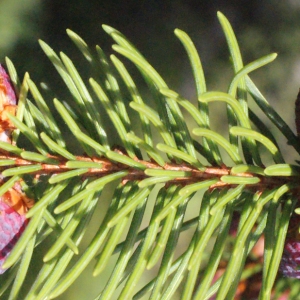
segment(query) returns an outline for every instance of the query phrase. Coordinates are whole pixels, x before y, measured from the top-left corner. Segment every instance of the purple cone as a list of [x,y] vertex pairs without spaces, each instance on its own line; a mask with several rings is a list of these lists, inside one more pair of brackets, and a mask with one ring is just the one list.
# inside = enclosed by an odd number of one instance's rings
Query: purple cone
[[13,209],[4,202],[0,201],[0,274],[4,273],[6,270],[1,268],[6,259],[9,254],[18,240],[21,234],[24,230],[27,224],[27,220],[25,216],[19,214]]
[[300,242],[298,241],[291,241],[291,240],[286,242],[285,246],[280,265],[280,270],[283,275],[287,277],[295,278],[300,279]]
[[[17,242],[21,234],[26,226],[28,221],[25,216],[18,213],[6,203],[2,201],[0,196],[0,274],[4,273],[5,271],[2,266],[9,254]],[[8,106],[15,106],[17,102],[16,96],[12,86],[8,75],[2,65],[0,65],[0,114]],[[3,130],[0,127],[0,141],[10,142],[12,129]],[[2,123],[2,114],[0,120]],[[0,173],[0,177],[2,176]]]

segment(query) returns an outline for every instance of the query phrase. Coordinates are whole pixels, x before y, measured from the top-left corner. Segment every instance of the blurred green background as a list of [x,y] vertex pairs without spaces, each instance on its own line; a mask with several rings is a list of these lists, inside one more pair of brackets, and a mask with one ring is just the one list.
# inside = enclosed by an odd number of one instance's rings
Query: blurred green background
[[[37,40],[42,39],[57,51],[62,51],[68,54],[80,69],[81,74],[89,75],[87,66],[78,51],[67,37],[65,30],[69,28],[76,32],[93,48],[98,43],[108,54],[112,52],[111,47],[112,41],[101,28],[101,24],[107,24],[119,30],[129,38],[165,79],[169,87],[179,92],[187,98],[195,100],[195,90],[190,67],[183,48],[172,32],[176,27],[187,32],[193,40],[201,56],[209,89],[226,90],[233,74],[229,61],[229,54],[224,36],[216,16],[217,11],[223,12],[232,24],[241,48],[245,63],[275,51],[280,55],[272,64],[254,73],[252,77],[268,100],[290,126],[294,129],[294,104],[300,85],[300,2],[296,0],[276,1],[226,1],[222,0],[202,1],[197,0],[145,1],[120,0],[114,1],[78,0],[68,1],[46,0],[0,0],[0,62],[7,56],[14,62],[20,76],[27,71],[36,83],[46,82],[53,91],[49,100],[54,96],[63,97],[67,96],[65,89],[54,69],[40,48]],[[90,279],[89,270],[77,282],[75,286],[59,299],[92,299],[98,290],[101,277]],[[282,146],[286,151],[290,151],[283,139]],[[217,114],[219,125],[225,120]],[[291,161],[296,155],[292,152],[288,156]]]

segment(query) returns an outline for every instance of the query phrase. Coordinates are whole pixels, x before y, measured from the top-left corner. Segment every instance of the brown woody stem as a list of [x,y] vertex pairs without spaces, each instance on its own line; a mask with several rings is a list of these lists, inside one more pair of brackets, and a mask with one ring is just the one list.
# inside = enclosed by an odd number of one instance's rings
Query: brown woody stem
[[[135,160],[142,164],[148,169],[155,169],[179,171],[185,171],[190,173],[190,176],[186,177],[175,178],[169,181],[169,183],[184,185],[203,181],[216,178],[220,180],[209,188],[213,188],[232,187],[234,184],[222,182],[221,177],[225,175],[230,175],[231,171],[231,167],[221,166],[223,167],[207,167],[203,172],[187,164],[165,163],[164,168],[153,162],[136,159]],[[102,168],[90,168],[89,171],[84,174],[84,177],[101,177],[124,170],[128,170],[128,175],[123,178],[123,182],[134,180],[142,180],[148,177],[143,170],[137,169],[120,163],[116,163],[106,158],[91,158],[83,156],[76,156],[77,161],[93,162],[101,164]],[[67,166],[68,159],[56,156],[49,156],[49,157],[59,161],[60,163],[56,165],[27,160],[16,156],[1,154],[0,159],[10,159],[15,161],[14,167],[33,165],[38,164],[42,166],[42,169],[31,173],[33,175],[40,176],[38,175],[56,174],[74,169]],[[295,181],[295,177],[278,176],[274,177],[263,176],[246,172],[248,173],[233,174],[236,176],[247,177],[258,177],[260,181],[254,184],[248,185],[248,188],[255,191],[275,188],[289,182]],[[10,167],[5,166],[0,168],[1,172]]]

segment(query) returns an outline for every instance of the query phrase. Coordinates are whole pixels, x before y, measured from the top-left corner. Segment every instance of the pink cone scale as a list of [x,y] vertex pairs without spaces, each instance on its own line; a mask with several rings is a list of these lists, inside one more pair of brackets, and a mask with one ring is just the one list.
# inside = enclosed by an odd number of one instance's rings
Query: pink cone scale
[[2,65],[0,63],[0,93],[1,101],[2,108],[7,105],[16,105],[16,101],[17,102],[15,93],[10,81],[10,79],[6,71]]
[[6,270],[2,268],[3,264],[24,230],[26,226],[28,221],[25,216],[18,213],[8,205],[5,203],[0,201],[0,274],[4,273]]
[[2,65],[0,63],[0,141],[11,142],[11,134],[13,130],[14,126],[13,125],[6,115],[6,111],[14,115],[15,115],[16,111],[16,107],[17,101],[15,93],[10,81],[9,77]]

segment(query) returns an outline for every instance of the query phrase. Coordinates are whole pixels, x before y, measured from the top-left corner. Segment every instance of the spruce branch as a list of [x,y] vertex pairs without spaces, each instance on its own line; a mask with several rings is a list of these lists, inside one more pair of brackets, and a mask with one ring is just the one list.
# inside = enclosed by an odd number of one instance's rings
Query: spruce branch
[[[248,106],[249,101],[254,101],[285,137],[288,143],[300,153],[299,139],[269,104],[250,77],[250,73],[274,60],[277,55],[273,53],[244,65],[236,38],[229,22],[222,14],[217,14],[227,41],[234,70],[234,75],[226,91],[208,91],[200,58],[192,41],[186,33],[176,28],[175,33],[186,50],[194,76],[197,98],[197,105],[169,88],[166,82],[126,37],[112,27],[104,25],[104,29],[114,41],[113,49],[118,55],[107,56],[98,45],[94,51],[74,32],[67,30],[67,34],[98,76],[86,80],[66,53],[58,54],[42,40],[40,45],[69,90],[69,99],[53,99],[55,111],[48,108],[46,91],[42,93],[26,72],[21,83],[11,61],[7,59],[7,67],[18,98],[18,107],[3,107],[0,117],[1,132],[5,133],[6,141],[0,140],[0,203],[5,203],[23,218],[25,230],[18,236],[8,257],[0,255],[1,268],[7,271],[1,276],[0,295],[11,299],[53,299],[63,294],[92,262],[94,266],[91,276],[97,276],[107,269],[111,257],[118,254],[107,282],[93,299],[139,299],[145,296],[150,299],[173,299],[178,292],[180,299],[208,299],[215,295],[216,299],[234,299],[242,285],[260,274],[262,287],[259,291],[247,287],[251,296],[260,299],[270,299],[274,290],[279,295],[289,288],[289,282],[277,276],[279,267],[289,277],[300,277],[293,260],[300,253],[291,251],[297,248],[298,215],[299,179],[300,169],[297,164],[287,164],[275,138],[264,122]],[[228,136],[224,136],[211,128],[213,120],[209,114],[210,102],[224,102],[226,106]],[[126,59],[133,63],[146,83],[154,99],[154,106],[145,100],[121,58]],[[121,143],[116,146],[111,146],[107,126],[101,113],[104,109]],[[113,186],[113,194],[105,211],[99,199],[108,185]],[[97,215],[97,227],[91,240],[83,247],[82,241],[91,228],[91,217]],[[46,244],[37,274],[31,271],[32,264],[37,262],[36,248]],[[144,286],[140,285],[142,274],[157,268],[155,276]],[[180,243],[183,233],[188,230],[193,231],[184,248]],[[78,146],[75,150],[66,138],[66,132],[73,136]],[[193,215],[186,214],[195,199],[199,203]],[[195,124],[193,129],[188,127],[185,112]],[[99,218],[97,207],[104,211],[103,218]],[[132,98],[128,106],[125,100],[126,96]],[[300,110],[297,96],[296,113]],[[267,164],[261,155],[268,155]],[[23,210],[17,210],[16,204],[21,205]],[[296,123],[298,129],[299,119],[298,113]],[[133,119],[132,110],[138,117]],[[266,245],[260,247],[262,239]]]

